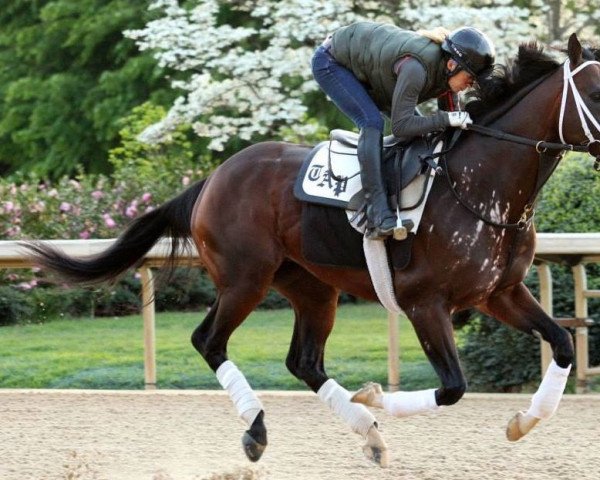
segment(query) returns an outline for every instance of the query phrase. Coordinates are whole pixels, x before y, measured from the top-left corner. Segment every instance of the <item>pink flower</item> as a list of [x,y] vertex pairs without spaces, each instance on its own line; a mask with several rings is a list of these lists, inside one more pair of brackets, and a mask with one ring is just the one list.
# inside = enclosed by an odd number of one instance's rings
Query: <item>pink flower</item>
[[109,214],[103,214],[103,218],[105,222],[105,224],[108,228],[112,228],[116,227],[116,223],[111,217]]
[[145,203],[149,203],[152,199],[152,194],[148,192],[147,192],[142,195],[142,201]]
[[136,216],[138,212],[137,208],[137,204],[134,200],[127,208],[125,214],[127,217],[132,218]]
[[102,191],[98,190],[91,192],[91,195],[94,200],[99,200],[99,199],[103,198],[104,194]]
[[4,208],[5,212],[11,212],[14,208],[14,203],[11,201],[8,201],[4,202]]
[[184,186],[188,186],[190,182],[190,178],[188,176],[184,176],[182,179],[182,185]]
[[67,202],[62,202],[59,207],[59,210],[64,213],[65,212],[69,212],[71,209],[71,204],[70,204]]
[[16,236],[21,232],[21,228],[18,226],[14,226],[9,229],[6,231],[8,237]]
[[91,236],[89,231],[85,230],[79,234],[79,238],[82,239],[89,239],[90,237]]

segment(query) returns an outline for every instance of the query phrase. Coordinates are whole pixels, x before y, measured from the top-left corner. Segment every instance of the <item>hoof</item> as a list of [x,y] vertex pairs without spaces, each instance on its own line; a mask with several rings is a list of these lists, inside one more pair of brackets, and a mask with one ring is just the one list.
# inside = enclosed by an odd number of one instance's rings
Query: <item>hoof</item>
[[506,436],[509,441],[516,441],[520,439],[524,436],[538,423],[540,419],[527,415],[523,412],[518,412],[509,422],[506,431]]
[[389,455],[387,446],[376,426],[374,424],[369,430],[367,434],[367,443],[362,448],[364,454],[366,458],[383,468],[389,467]]
[[366,458],[370,460],[374,463],[378,465],[382,468],[389,468],[389,458],[387,449],[379,449],[381,448],[365,445],[362,447]]
[[377,383],[368,382],[357,392],[351,397],[351,402],[356,403],[360,403],[369,406],[382,408],[381,400],[383,393],[381,385]]
[[260,443],[253,438],[247,430],[242,437],[242,444],[246,455],[251,462],[257,462],[261,457],[267,445]]

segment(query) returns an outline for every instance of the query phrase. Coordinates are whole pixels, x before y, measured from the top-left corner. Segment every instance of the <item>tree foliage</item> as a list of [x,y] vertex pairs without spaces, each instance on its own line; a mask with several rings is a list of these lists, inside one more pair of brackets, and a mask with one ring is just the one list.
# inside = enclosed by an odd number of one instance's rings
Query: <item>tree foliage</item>
[[122,30],[142,25],[151,18],[145,3],[122,0],[37,0],[13,0],[0,9],[0,143],[0,174],[20,170],[33,170],[42,175],[55,178],[66,173],[73,173],[79,165],[89,172],[108,171],[108,150],[116,145],[118,138],[118,119],[149,98],[165,102],[171,98],[167,92],[165,76],[150,56],[139,53],[131,41],[123,37]]
[[[351,126],[322,95],[311,78],[309,62],[314,48],[335,27],[359,19],[377,19],[416,29],[443,25],[450,29],[468,23],[483,29],[496,41],[502,60],[512,55],[518,42],[535,38],[563,46],[565,38],[574,30],[590,38],[598,34],[600,0],[396,0],[323,2],[319,0],[165,0],[130,2],[123,0],[11,0],[0,11],[0,174],[29,169],[55,179],[64,173],[73,174],[80,167],[91,173],[111,171],[107,152],[117,144],[117,120],[147,100],[170,108],[169,113],[148,132],[146,139],[159,139],[178,123],[189,123],[212,149],[237,150],[248,143],[268,138],[292,139],[310,142],[320,139],[326,128]],[[123,37],[124,30],[136,41]]]

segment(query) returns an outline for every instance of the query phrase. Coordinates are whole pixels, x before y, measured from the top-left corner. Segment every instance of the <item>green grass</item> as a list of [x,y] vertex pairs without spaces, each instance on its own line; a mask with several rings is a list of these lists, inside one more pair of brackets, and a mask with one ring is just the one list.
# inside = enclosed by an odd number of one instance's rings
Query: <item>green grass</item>
[[[0,328],[0,388],[95,388],[116,389],[143,388],[143,337],[141,315],[114,319],[55,320],[41,325],[25,325]],[[328,374],[349,389],[355,389],[368,379],[387,384],[387,319],[383,309],[374,304],[342,305],[338,310],[336,324],[327,345],[325,362]],[[231,338],[228,349],[229,357],[246,375],[250,383],[257,389],[307,389],[286,370],[285,361],[293,327],[293,314],[290,309],[254,312]],[[189,338],[205,313],[163,313],[156,316],[157,374],[159,388],[205,389],[220,388],[213,373],[192,347]],[[401,382],[403,389],[429,388],[439,384],[420,347],[409,322],[403,317],[400,322]]]

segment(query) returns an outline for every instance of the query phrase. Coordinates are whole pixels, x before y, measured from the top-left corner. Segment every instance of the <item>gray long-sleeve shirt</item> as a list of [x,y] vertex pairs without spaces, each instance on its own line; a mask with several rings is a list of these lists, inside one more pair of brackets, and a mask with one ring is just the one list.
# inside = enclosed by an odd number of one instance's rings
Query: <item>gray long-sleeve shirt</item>
[[395,65],[395,70],[398,75],[393,97],[391,116],[391,127],[393,135],[401,139],[408,139],[431,132],[444,129],[450,125],[448,115],[444,110],[428,116],[420,116],[415,114],[415,108],[422,101],[419,97],[426,83],[427,75],[426,70],[418,60],[406,56]]

